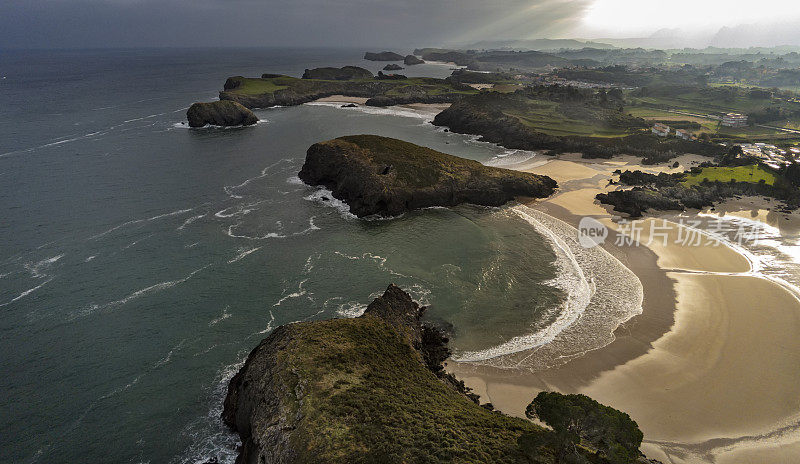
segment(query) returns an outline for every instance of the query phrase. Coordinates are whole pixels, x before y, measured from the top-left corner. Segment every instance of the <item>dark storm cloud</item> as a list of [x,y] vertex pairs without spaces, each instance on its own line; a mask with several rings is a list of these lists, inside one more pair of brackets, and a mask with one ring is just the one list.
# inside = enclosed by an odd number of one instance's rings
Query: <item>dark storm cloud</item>
[[0,0],[0,47],[30,48],[159,46],[407,46],[512,38],[561,36],[574,29],[588,2],[584,0],[434,0],[430,1],[366,0],[114,0]]

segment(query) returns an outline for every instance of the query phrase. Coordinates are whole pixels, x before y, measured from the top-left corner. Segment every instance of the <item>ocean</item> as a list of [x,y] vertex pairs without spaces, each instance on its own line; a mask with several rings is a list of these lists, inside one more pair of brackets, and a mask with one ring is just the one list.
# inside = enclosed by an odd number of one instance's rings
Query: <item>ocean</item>
[[[451,331],[455,354],[478,359],[537,343],[530,335],[556,327],[565,311],[575,311],[569,259],[515,207],[427,209],[388,220],[358,220],[325,191],[303,185],[296,176],[310,144],[343,135],[366,133],[391,136],[494,165],[525,161],[536,154],[506,150],[431,126],[431,115],[407,109],[345,109],[331,103],[256,111],[262,122],[254,127],[187,129],[184,112],[192,102],[214,100],[228,75],[301,74],[305,68],[356,64],[376,72],[383,64],[362,61],[362,50],[195,49],[189,50],[0,51],[0,312],[0,461],[29,463],[116,462],[142,463],[233,462],[238,440],[222,426],[219,416],[227,382],[254,346],[280,324],[336,317],[356,317],[390,282],[400,285],[429,308],[427,319]],[[444,77],[452,72],[446,64],[427,64],[408,69],[408,74]]]

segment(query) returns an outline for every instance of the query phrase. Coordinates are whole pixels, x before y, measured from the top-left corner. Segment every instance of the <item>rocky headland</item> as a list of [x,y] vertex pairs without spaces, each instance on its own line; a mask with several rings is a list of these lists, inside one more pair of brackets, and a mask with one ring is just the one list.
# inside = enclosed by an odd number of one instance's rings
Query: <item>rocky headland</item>
[[[267,75],[261,78],[249,78],[238,76],[228,78],[220,95],[220,100],[235,101],[248,108],[264,108],[276,106],[293,106],[335,95],[370,99],[365,103],[369,106],[383,106],[414,103],[451,103],[461,96],[478,92],[466,85],[444,79],[428,78],[408,78],[398,75],[380,73],[376,78],[371,75],[343,80],[343,68],[319,68],[305,71],[303,79],[280,75]],[[346,73],[354,73],[353,69],[363,69],[354,67],[347,67]]]
[[633,187],[597,194],[596,198],[600,203],[612,206],[614,211],[627,214],[632,217],[640,217],[649,210],[656,211],[679,211],[709,207],[724,200],[741,196],[761,196],[774,198],[784,203],[782,210],[787,211],[797,209],[800,204],[800,193],[796,186],[784,172],[775,172],[769,168],[758,164],[733,166],[720,166],[704,163],[703,167],[695,167],[686,172],[673,174],[661,173],[656,175],[638,171],[619,171],[619,185]]
[[231,101],[216,101],[205,103],[195,103],[187,110],[187,118],[190,127],[202,127],[207,125],[222,126],[246,126],[256,124],[259,120],[252,111],[239,103]]
[[550,464],[561,463],[600,464],[651,463],[638,451],[643,437],[636,423],[627,415],[584,396],[542,392],[527,406],[526,417],[539,419],[553,428],[554,432],[521,418],[510,417],[494,410],[490,404],[479,405],[479,398],[442,368],[449,355],[448,340],[440,330],[421,321],[425,310],[393,283],[357,318],[294,323],[277,328],[250,353],[244,365],[229,383],[221,419],[242,439],[236,464],[284,463],[374,463],[379,464],[423,463]]
[[469,203],[487,206],[500,206],[517,197],[531,197],[540,198],[550,196],[557,186],[555,181],[548,177],[517,171],[486,166],[476,161],[461,158],[399,140],[372,135],[342,137],[313,145],[308,149],[305,162],[299,176],[306,184],[330,188],[334,197],[348,203],[351,212],[359,217],[372,215],[393,216],[414,209],[436,206],[453,206],[463,203]]
[[364,60],[375,61],[401,61],[405,58],[403,56],[397,53],[389,51],[385,51],[381,52],[366,52],[364,56]]
[[387,64],[383,69],[383,70],[390,71],[395,71],[404,69],[403,67],[398,65],[394,63],[389,63],[391,64]]
[[[435,117],[432,124],[447,127],[454,132],[481,136],[482,140],[498,144],[510,149],[545,150],[552,153],[581,152],[585,158],[608,158],[620,154],[630,154],[644,157],[644,163],[663,162],[686,152],[714,157],[724,152],[725,148],[715,144],[654,136],[647,131],[648,124],[642,119],[634,117],[624,112],[621,100],[616,101],[606,95],[587,90],[556,86],[533,86],[508,93],[486,91],[460,99]],[[563,120],[557,130],[546,132],[541,128],[552,124],[552,120]],[[592,135],[567,135],[572,131]]]
[[[339,80],[366,79],[370,79],[374,77],[373,73],[366,69],[355,66],[345,66],[340,68],[330,67],[326,67],[306,69],[301,79]],[[281,77],[280,75],[262,75],[262,78],[268,78]]]

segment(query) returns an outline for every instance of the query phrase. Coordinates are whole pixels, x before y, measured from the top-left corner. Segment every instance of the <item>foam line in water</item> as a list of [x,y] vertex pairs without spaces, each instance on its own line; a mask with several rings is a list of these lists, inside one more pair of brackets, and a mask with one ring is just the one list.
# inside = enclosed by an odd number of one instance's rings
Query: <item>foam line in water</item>
[[492,348],[478,351],[465,352],[458,355],[457,361],[471,362],[484,360],[537,347],[553,341],[557,335],[577,320],[589,304],[593,290],[571,250],[564,240],[540,222],[532,215],[520,210],[513,211],[530,224],[550,242],[556,254],[556,264],[558,275],[550,284],[562,290],[566,295],[566,299],[557,312],[557,317],[549,326],[537,332],[515,337],[508,341]]
[[542,212],[523,205],[511,207],[512,212],[530,224],[554,245],[558,275],[550,284],[564,291],[568,296],[561,305],[553,309],[554,320],[546,327],[539,329],[532,327],[532,332],[512,339],[488,349],[469,353],[455,353],[452,359],[504,368],[521,368],[536,371],[556,366],[609,344],[614,340],[614,331],[622,324],[642,311],[643,288],[638,278],[618,260],[601,247],[585,249],[578,242],[577,229]]
[[3,307],[13,303],[25,297],[46,285],[48,283],[54,279],[51,277],[42,283],[34,287],[24,291],[12,299],[7,302],[0,304],[0,307]]
[[137,290],[118,300],[116,300],[100,305],[96,304],[92,304],[88,307],[82,310],[75,312],[71,315],[70,319],[86,316],[99,311],[103,311],[122,306],[131,301],[146,295],[168,289],[181,284],[189,280],[195,275],[211,266],[211,263],[191,272],[190,274],[182,278],[175,280],[162,282]]

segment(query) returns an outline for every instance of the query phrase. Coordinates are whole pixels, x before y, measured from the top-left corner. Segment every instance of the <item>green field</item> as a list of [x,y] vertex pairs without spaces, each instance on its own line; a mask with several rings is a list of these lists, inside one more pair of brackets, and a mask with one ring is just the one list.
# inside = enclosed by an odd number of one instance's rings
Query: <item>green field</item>
[[606,138],[630,135],[631,131],[604,123],[598,118],[589,118],[591,110],[587,109],[586,119],[575,118],[564,114],[563,107],[559,103],[543,100],[529,100],[524,107],[504,109],[502,113],[516,118],[526,125],[540,132],[556,136],[581,136]]
[[283,77],[266,79],[260,78],[242,78],[240,86],[232,90],[234,92],[246,95],[259,95],[267,93],[272,93],[278,90],[285,89],[295,84],[299,79],[285,76]]
[[698,185],[706,179],[711,182],[729,182],[733,180],[737,182],[744,182],[757,183],[764,180],[767,185],[773,185],[778,177],[773,172],[759,165],[751,165],[747,166],[725,167],[710,167],[702,168],[701,172],[695,174],[689,173],[683,183],[687,186],[691,186]]

